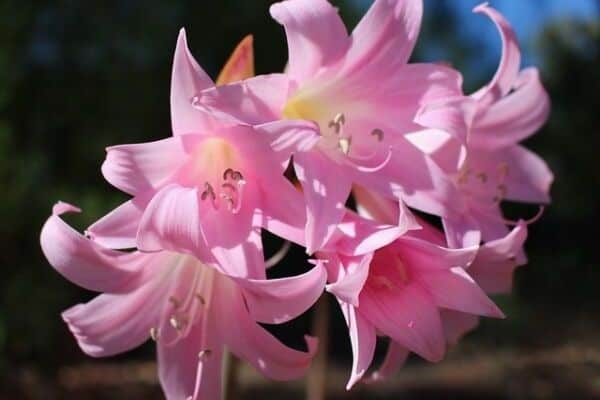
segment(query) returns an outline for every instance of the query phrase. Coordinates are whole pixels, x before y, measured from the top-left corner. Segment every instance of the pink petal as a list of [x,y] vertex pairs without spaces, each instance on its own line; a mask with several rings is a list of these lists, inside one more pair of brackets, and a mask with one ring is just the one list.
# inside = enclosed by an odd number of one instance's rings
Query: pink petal
[[[92,357],[102,357],[115,355],[136,348],[150,338],[150,329],[158,325],[163,302],[166,297],[166,290],[168,286],[160,275],[156,276],[146,283],[116,294],[105,293],[85,304],[79,304],[65,311],[62,316],[84,352]],[[155,269],[164,267],[155,259],[147,268]],[[163,256],[159,259],[167,261]]]
[[336,61],[343,55],[350,43],[346,29],[335,8],[324,0],[289,0],[273,4],[270,9],[271,16],[285,28],[289,52],[288,73],[292,79],[302,82],[313,77],[319,69]]
[[454,183],[447,174],[437,164],[404,138],[399,138],[393,150],[392,160],[385,167],[369,180],[365,179],[358,182],[363,186],[388,197],[400,197],[408,206],[424,212],[440,216],[446,215],[464,210],[466,206]]
[[[211,318],[210,314],[204,314],[201,321],[196,324],[186,337],[179,341],[173,346],[165,346],[159,341],[157,346],[158,356],[159,378],[167,400],[185,400],[190,399],[197,400],[221,398],[221,384],[223,345],[219,339],[220,334]],[[209,318],[209,322],[204,323],[204,318]]]
[[331,283],[326,286],[327,291],[333,294],[340,301],[350,304],[355,307],[359,307],[359,296],[369,275],[370,263],[373,257],[372,252],[363,256],[349,257],[345,257],[325,256],[329,273],[328,279]]
[[353,360],[351,376],[346,386],[346,390],[350,390],[362,377],[365,374],[371,363],[374,355],[376,344],[376,334],[374,326],[367,320],[352,306],[340,300],[340,306],[346,321],[349,331],[353,355]]
[[481,243],[481,234],[477,220],[468,214],[464,214],[442,219],[448,245],[450,248],[461,248],[477,246]]
[[127,193],[134,195],[159,188],[168,182],[187,159],[187,154],[184,148],[184,142],[180,137],[176,137],[148,143],[115,146],[107,148],[107,155],[102,167],[102,172],[106,180],[114,186]]
[[441,247],[447,247],[447,244],[444,232],[421,218],[418,218],[417,221],[421,227],[421,229],[411,231],[406,235],[426,241]]
[[513,85],[517,78],[520,68],[521,56],[517,38],[508,21],[496,10],[488,5],[488,3],[484,3],[474,8],[474,12],[486,14],[495,24],[501,36],[502,42],[502,54],[500,63],[496,72],[491,82],[472,96],[479,101],[481,105],[489,105],[505,95],[512,89]]
[[376,76],[381,76],[380,72],[396,70],[400,66],[406,63],[413,50],[420,28],[423,10],[422,1],[418,0],[376,0],[363,18],[352,32],[351,43],[345,62],[345,68],[349,73],[363,68],[367,69]]
[[550,112],[550,99],[541,82],[538,69],[529,68],[522,71],[512,93],[496,102],[479,114],[476,119],[470,143],[473,147],[489,150],[493,150],[515,144],[532,135],[542,127],[547,120]]
[[317,265],[308,272],[301,275],[287,278],[263,280],[257,280],[238,278],[232,278],[243,290],[244,298],[251,316],[258,322],[272,324],[278,324],[286,322],[300,315],[310,308],[323,293],[327,276],[326,271],[321,265]]
[[399,210],[395,201],[389,198],[384,197],[376,193],[361,186],[355,185],[353,188],[353,194],[356,202],[359,215],[381,223],[392,224],[399,219]]
[[246,35],[236,47],[223,67],[217,79],[216,84],[218,85],[230,83],[250,78],[255,76],[254,60],[253,39],[253,35]]
[[303,195],[291,183],[284,179],[282,175],[275,176],[272,180],[266,173],[265,182],[260,188],[261,204],[260,210],[257,210],[256,220],[256,224],[276,235],[297,244],[304,245],[306,240],[305,229],[307,219],[306,214],[306,208]]
[[503,314],[468,274],[461,268],[453,268],[448,271],[432,271],[422,274],[418,279],[421,285],[426,288],[437,306],[449,309],[484,316],[503,318]]
[[291,88],[290,78],[283,74],[270,74],[262,75],[242,81],[219,86],[202,92],[197,104],[208,110],[219,119],[235,123],[258,125],[279,120],[283,109],[287,101]]
[[171,88],[171,107],[172,127],[174,135],[188,134],[193,133],[201,133],[209,126],[211,126],[212,120],[209,115],[193,106],[195,99],[200,93],[203,90],[214,86],[214,83],[198,64],[188,49],[185,30],[181,29],[179,35],[175,52],[173,66]]
[[162,250],[168,250],[191,254],[198,254],[198,258],[205,259],[204,238],[200,225],[199,197],[197,189],[185,188],[175,185],[169,185],[158,192],[148,205],[141,220],[137,236],[138,248],[142,251],[154,252]]
[[268,378],[276,380],[286,380],[299,378],[306,372],[316,351],[317,342],[315,338],[306,337],[308,352],[294,350],[284,345],[277,339],[250,318],[241,295],[238,291],[233,298],[227,300],[227,304],[220,304],[222,322],[227,324],[223,334],[226,344],[234,354],[247,361]]
[[283,165],[287,166],[292,154],[299,152],[311,150],[321,138],[318,125],[311,121],[297,120],[280,120],[259,125],[258,124],[255,128],[270,144],[274,157]]
[[[138,276],[146,261],[145,257],[138,254],[120,252],[104,248],[79,234],[69,226],[57,215],[53,215],[46,222],[42,229],[40,240],[42,250],[48,261],[55,269],[67,279],[76,284],[87,289],[100,292],[109,292],[121,289],[125,283],[129,282]],[[57,207],[57,211],[64,211],[64,207]]]
[[447,342],[451,345],[455,345],[464,335],[475,328],[479,322],[479,317],[471,314],[450,310],[441,310],[442,321]]
[[439,313],[436,306],[425,292],[421,289],[412,285],[408,285],[400,290],[392,292],[375,291],[366,285],[360,298],[360,312],[381,332],[408,349],[433,362],[440,361],[445,353],[445,342]]
[[378,224],[366,219],[362,218],[351,212],[347,212],[343,220],[337,227],[341,234],[340,239],[335,242],[335,247],[338,252],[347,255],[363,255],[374,251],[389,244],[405,233],[408,229],[412,227],[412,219],[405,214],[409,211],[405,209],[403,215],[402,221],[399,221],[399,225]]
[[52,215],[59,215],[70,212],[80,213],[81,209],[75,206],[65,202],[59,201],[53,206],[52,211]]
[[388,378],[404,365],[410,353],[407,349],[394,341],[390,340],[384,361],[379,368],[369,378],[369,383],[382,381]]
[[545,161],[534,153],[521,146],[515,146],[510,148],[506,155],[507,162],[511,169],[507,178],[507,191],[506,198],[511,200],[536,203],[550,203],[550,198],[549,193],[554,177],[552,172],[549,168]]
[[345,203],[350,193],[352,183],[340,167],[317,151],[308,153],[300,153],[295,157],[294,162],[296,173],[303,187],[307,206],[306,248],[307,254],[312,254],[323,247],[335,231],[336,226],[342,218],[345,212]]
[[[459,96],[428,103],[418,111],[415,122],[425,127],[438,129],[448,133],[462,144],[466,143],[468,134],[477,110],[477,102],[469,97]],[[421,142],[426,138],[419,138]],[[425,147],[422,143],[419,147]]]
[[522,254],[522,248],[527,237],[527,226],[523,223],[521,223],[503,238],[488,242],[481,247],[475,259],[469,268],[468,272],[482,289],[491,294],[504,293],[509,292],[512,286],[513,273],[515,268],[526,263],[526,260]]
[[478,248],[477,246],[467,248],[453,249],[449,249],[427,241],[406,235],[397,240],[395,244],[400,248],[403,260],[409,265],[417,267],[419,271],[446,271],[453,267],[466,267],[472,262],[476,255]]
[[104,247],[116,249],[121,249],[134,248],[137,246],[136,239],[138,227],[145,208],[149,200],[151,193],[138,196],[124,203],[94,223],[86,230],[86,234],[95,242]]

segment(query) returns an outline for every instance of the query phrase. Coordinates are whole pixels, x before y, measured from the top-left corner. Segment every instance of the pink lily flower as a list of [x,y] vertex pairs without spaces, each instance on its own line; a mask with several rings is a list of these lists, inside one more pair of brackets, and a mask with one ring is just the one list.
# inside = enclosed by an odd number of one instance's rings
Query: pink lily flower
[[[518,143],[533,134],[546,122],[550,108],[550,102],[541,82],[537,68],[528,68],[520,71],[520,53],[515,33],[502,15],[486,3],[474,8],[475,12],[486,14],[496,25],[502,39],[502,59],[494,77],[490,83],[470,96],[444,100],[424,107],[417,118],[418,123],[431,128],[427,136],[421,137],[416,133],[410,140],[433,157],[452,177],[457,189],[454,204],[460,204],[461,208],[453,207],[453,211],[442,216],[449,245],[453,247],[469,246],[483,240],[490,241],[502,238],[508,234],[507,221],[503,218],[500,203],[505,200],[542,204],[550,202],[549,191],[554,176],[542,159]],[[437,136],[437,140],[432,140],[432,135]]]
[[326,271],[319,265],[303,275],[284,279],[260,280],[245,278],[220,272],[212,265],[186,254],[164,251],[153,253],[123,252],[106,248],[76,232],[59,217],[61,213],[80,210],[65,203],[58,203],[42,229],[41,244],[44,253],[51,265],[68,280],[86,289],[103,293],[90,302],[74,306],[63,313],[63,317],[84,352],[93,357],[110,356],[133,349],[153,337],[157,345],[159,377],[167,399],[174,400],[219,399],[221,388],[221,363],[225,345],[234,354],[247,361],[268,378],[280,380],[292,379],[303,375],[309,365],[316,348],[316,339],[306,337],[308,352],[297,351],[286,347],[257,323],[282,323],[299,315],[308,309],[322,293],[326,277]]
[[134,197],[90,227],[86,233],[98,243],[113,248],[137,248],[145,253],[165,250],[190,254],[201,260],[211,260],[213,256],[220,271],[233,275],[261,279],[265,276],[259,229],[264,228],[286,239],[300,243],[304,241],[305,215],[303,197],[283,175],[285,163],[293,152],[300,153],[311,148],[319,140],[312,123],[303,121],[281,124],[277,122],[256,127],[231,123],[194,107],[193,93],[214,85],[200,68],[188,50],[183,29],[177,43],[173,71],[171,104],[174,136],[156,142],[108,147],[101,173],[113,185]]
[[445,199],[452,187],[438,166],[405,138],[405,134],[422,128],[412,121],[421,107],[431,102],[459,95],[462,80],[458,72],[440,65],[407,63],[417,38],[422,16],[422,2],[417,0],[376,0],[350,36],[335,8],[325,0],[286,0],[271,6],[271,16],[286,28],[290,62],[285,73],[262,76],[236,83],[206,90],[198,94],[197,108],[210,108],[240,123],[262,124],[270,121],[309,120],[317,123],[320,140],[313,149],[293,155],[295,171],[303,187],[307,209],[307,251],[310,255],[326,243],[346,211],[344,206],[354,181],[394,198],[401,194],[407,203],[416,208],[434,213],[444,210]]
[[441,361],[445,353],[446,343],[442,313],[446,310],[454,310],[471,314],[495,317],[504,317],[502,313],[465,271],[476,256],[477,247],[465,249],[448,249],[414,235],[420,228],[407,208],[401,207],[396,225],[386,225],[367,220],[348,212],[329,243],[316,255],[325,261],[328,272],[327,290],[336,296],[348,324],[354,359],[347,390],[360,380],[372,362],[378,333],[390,337],[391,343],[384,368],[375,375],[381,377],[403,360],[411,350],[431,362]]
[[[472,262],[463,268],[467,273],[484,292],[488,294],[508,293],[511,289],[514,271],[517,267],[527,264],[527,259],[521,250],[527,237],[527,224],[521,220],[514,229],[504,237],[482,244]],[[359,215],[381,224],[394,224],[400,217],[399,209],[394,202],[362,188],[356,187],[353,192],[357,203]],[[449,309],[441,309],[440,313],[445,340],[448,345],[454,345],[468,332],[472,330],[477,326],[479,319],[477,315]],[[370,377],[368,381],[379,381],[388,377],[403,365],[410,352],[406,347],[391,341],[384,361],[378,370]],[[420,228],[409,232],[410,236],[424,240],[436,246],[444,247],[448,246],[446,235],[440,230],[418,217],[416,221]]]

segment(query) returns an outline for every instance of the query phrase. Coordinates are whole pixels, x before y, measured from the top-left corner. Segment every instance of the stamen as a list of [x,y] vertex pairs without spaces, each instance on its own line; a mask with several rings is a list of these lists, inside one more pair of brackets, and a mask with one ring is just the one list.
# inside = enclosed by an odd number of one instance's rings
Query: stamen
[[459,171],[458,180],[457,178],[459,184],[466,184],[468,181],[469,175],[471,174],[471,170],[468,168],[464,168]]
[[211,356],[212,352],[210,349],[203,349],[205,350],[201,350],[198,354],[198,358],[201,360],[205,360],[207,358]]
[[172,316],[169,321],[171,325],[175,330],[179,331],[183,329],[187,323],[187,319],[184,318],[180,320],[178,319],[174,316]]
[[229,177],[233,175],[234,171],[232,168],[228,168],[224,171],[223,176],[223,180],[228,180]]
[[482,183],[486,183],[488,180],[488,175],[484,172],[478,172],[476,175],[476,176]]
[[150,336],[153,341],[158,341],[158,329],[156,327],[152,327],[150,330]]
[[335,116],[328,124],[329,128],[334,128],[336,134],[340,134],[342,127],[345,123],[345,116],[343,113],[339,113],[335,115]]
[[375,283],[388,289],[390,289],[394,288],[394,286],[392,282],[387,278],[383,276],[379,275],[377,275],[373,277]]
[[500,177],[501,180],[505,179],[508,176],[509,172],[509,167],[508,163],[504,162],[503,162],[498,166],[498,170]]
[[195,296],[195,297],[199,302],[201,305],[205,305],[206,303],[206,302],[203,296],[202,295],[197,293]]
[[174,296],[170,296],[168,300],[170,300],[169,301],[175,309],[179,308],[180,304],[180,301],[176,298]]
[[371,133],[371,135],[376,137],[378,141],[382,141],[384,137],[384,133],[382,129],[376,128]]
[[232,211],[232,213],[236,214],[240,211],[242,204],[243,198],[244,186],[246,185],[246,181],[240,178],[237,182],[238,189],[237,190],[237,197],[236,206]]
[[404,284],[408,283],[408,279],[409,280],[405,265],[404,264],[401,260],[397,259],[395,267],[399,273],[401,280]]
[[207,182],[205,182],[205,189],[202,193],[201,196],[201,200],[205,200],[209,195],[211,197],[213,201],[216,200],[216,196],[213,187]]
[[341,150],[344,155],[348,155],[349,151],[350,151],[351,139],[352,138],[343,138],[339,139],[338,143]]

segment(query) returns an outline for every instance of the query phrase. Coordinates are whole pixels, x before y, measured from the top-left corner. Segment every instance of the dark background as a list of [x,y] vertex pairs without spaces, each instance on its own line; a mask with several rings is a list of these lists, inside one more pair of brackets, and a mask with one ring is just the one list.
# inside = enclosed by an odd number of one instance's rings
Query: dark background
[[[81,229],[127,198],[104,182],[99,169],[108,145],[148,141],[170,136],[169,93],[171,62],[178,30],[185,25],[193,54],[214,78],[236,43],[248,33],[254,33],[257,73],[280,71],[287,60],[283,29],[268,17],[269,1],[178,1],[28,1],[0,0],[0,242],[2,258],[0,280],[0,399],[147,399],[162,398],[154,378],[153,351],[151,344],[127,355],[106,360],[94,360],[82,355],[59,315],[63,309],[94,296],[65,281],[44,260],[38,241],[40,229],[58,198],[81,206],[85,212],[68,220]],[[340,395],[350,366],[350,347],[339,311],[332,306],[333,332],[331,390],[339,398],[460,399],[600,398],[600,306],[598,241],[600,166],[600,2],[591,0],[497,1],[491,3],[511,18],[523,46],[524,65],[537,64],[553,102],[551,118],[542,131],[526,143],[547,160],[556,175],[552,205],[540,223],[532,227],[527,247],[531,263],[517,272],[514,294],[497,298],[509,319],[485,321],[438,365],[432,366],[415,359],[392,381],[380,387],[360,387],[350,396]],[[413,59],[417,61],[448,61],[465,74],[465,90],[470,93],[493,76],[499,57],[499,38],[492,24],[484,17],[470,14],[476,0],[427,0],[422,35]],[[242,369],[242,392],[250,399],[271,393],[302,399],[301,383],[273,385]],[[371,1],[333,1],[351,28]],[[308,316],[276,330],[290,343],[297,343],[311,320]],[[279,274],[289,274],[305,262],[300,249],[289,255]],[[529,208],[508,211],[531,213]],[[269,239],[269,248],[278,245]]]

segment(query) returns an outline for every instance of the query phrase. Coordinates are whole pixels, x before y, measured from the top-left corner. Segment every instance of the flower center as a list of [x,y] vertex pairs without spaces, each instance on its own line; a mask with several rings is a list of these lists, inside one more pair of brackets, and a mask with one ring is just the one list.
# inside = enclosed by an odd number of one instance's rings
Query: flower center
[[402,288],[409,284],[411,280],[410,269],[399,255],[386,249],[376,251],[372,262],[367,283],[373,288],[378,290],[385,289],[390,290],[396,288]]
[[318,124],[322,139],[319,143],[320,149],[330,156],[330,158],[340,161],[348,156],[364,161],[372,158],[373,154],[369,151],[365,152],[365,148],[371,149],[375,145],[383,140],[384,132],[378,128],[374,128],[365,132],[351,132],[357,128],[357,121],[364,112],[359,103],[342,99],[340,94],[336,94],[333,84],[324,84],[317,87],[314,85],[298,90],[287,102],[282,112],[283,118],[311,120]]
[[457,184],[467,196],[498,204],[506,197],[507,192],[506,179],[509,173],[509,167],[506,162],[502,162],[497,165],[495,173],[491,174],[483,171],[472,168],[466,163],[455,178]]
[[203,140],[192,153],[189,168],[186,174],[189,185],[201,188],[200,200],[209,202],[215,210],[219,210],[223,205],[232,213],[238,213],[242,205],[243,194],[246,181],[243,174],[238,168],[242,161],[236,148],[223,138],[210,138]]

